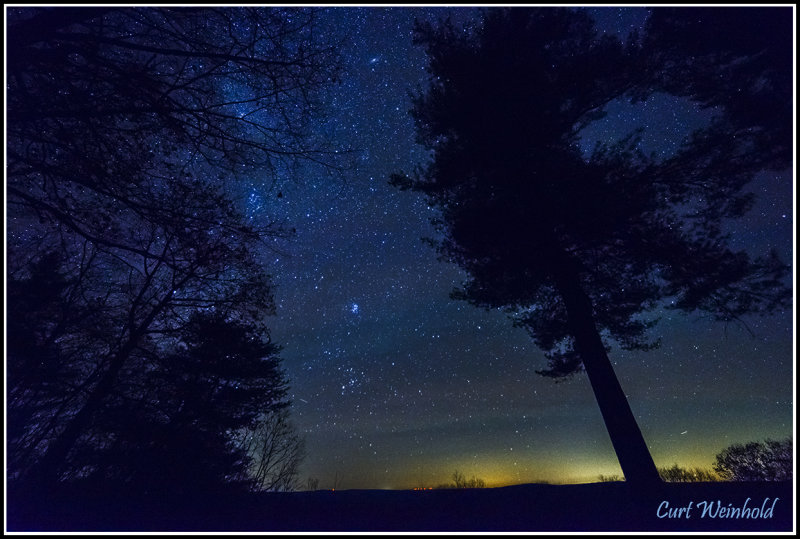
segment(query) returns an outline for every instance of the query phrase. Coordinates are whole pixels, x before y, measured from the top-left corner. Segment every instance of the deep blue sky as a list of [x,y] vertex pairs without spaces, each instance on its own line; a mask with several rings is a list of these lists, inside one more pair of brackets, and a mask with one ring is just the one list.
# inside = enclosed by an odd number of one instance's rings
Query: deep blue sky
[[[475,11],[467,8],[330,8],[321,14],[322,31],[349,35],[344,52],[348,72],[327,101],[330,117],[318,132],[356,150],[356,167],[337,180],[314,170],[280,183],[281,199],[275,196],[277,186],[252,180],[245,195],[252,220],[281,218],[297,229],[297,237],[265,260],[274,274],[278,315],[272,320],[273,338],[284,346],[284,365],[291,380],[294,422],[307,440],[307,457],[301,475],[320,479],[319,488],[331,488],[336,477],[340,488],[401,488],[446,483],[455,469],[484,478],[489,486],[540,480],[575,482],[595,480],[599,474],[621,474],[588,380],[580,375],[558,384],[533,372],[547,363],[523,329],[514,328],[502,312],[484,312],[447,296],[465,277],[456,266],[440,262],[420,238],[435,234],[428,220],[434,214],[422,197],[387,186],[390,172],[409,171],[427,155],[415,142],[408,92],[423,87],[426,57],[411,41],[414,18],[433,20],[450,13],[456,21],[468,21]],[[611,359],[657,465],[710,466],[716,453],[731,443],[792,435],[792,312],[750,321],[755,337],[740,327],[677,314],[664,319],[654,332],[664,338],[662,348],[651,352],[612,351]],[[690,102],[656,95],[644,104],[611,103],[606,118],[587,128],[583,138],[587,148],[596,140],[615,138],[640,125],[645,127],[644,149],[664,154],[674,150],[691,128],[707,120],[714,111],[700,111]],[[760,198],[754,211],[735,228],[735,246],[760,252],[774,246],[787,260],[792,258],[792,173],[763,175],[752,187]],[[640,8],[592,8],[602,30],[623,36],[642,25],[648,12]]]

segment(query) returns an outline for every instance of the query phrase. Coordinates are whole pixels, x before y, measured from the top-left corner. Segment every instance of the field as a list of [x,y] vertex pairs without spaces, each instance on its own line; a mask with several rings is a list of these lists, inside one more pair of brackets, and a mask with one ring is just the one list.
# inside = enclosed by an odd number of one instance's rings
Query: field
[[794,510],[793,484],[789,482],[768,483],[667,483],[648,493],[636,491],[624,483],[597,483],[578,485],[522,485],[499,488],[413,491],[360,490],[257,494],[209,494],[187,493],[179,498],[166,499],[155,496],[134,499],[120,492],[55,493],[34,499],[10,492],[7,501],[7,531],[434,531],[522,531],[792,531]]

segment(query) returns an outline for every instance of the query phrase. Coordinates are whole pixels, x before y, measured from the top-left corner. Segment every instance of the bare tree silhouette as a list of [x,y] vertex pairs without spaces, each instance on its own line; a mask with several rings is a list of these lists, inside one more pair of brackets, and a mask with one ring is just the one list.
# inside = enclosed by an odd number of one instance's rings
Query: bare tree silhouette
[[[8,236],[9,317],[27,327],[26,340],[15,340],[9,355],[9,475],[45,483],[76,475],[78,455],[85,449],[111,451],[123,436],[138,402],[151,425],[167,422],[152,378],[170,371],[164,359],[178,357],[183,335],[198,314],[214,313],[228,318],[220,325],[243,324],[269,338],[263,319],[274,309],[268,275],[256,253],[292,233],[276,223],[247,221],[227,187],[256,171],[266,176],[291,171],[299,162],[315,162],[334,172],[339,166],[333,146],[314,136],[310,128],[326,88],[337,80],[340,67],[336,45],[318,39],[314,9],[194,8],[80,8],[18,7],[7,10],[7,150]],[[264,386],[261,413],[271,410],[272,388]],[[254,417],[232,422],[237,429]],[[43,295],[29,295],[44,283]],[[220,351],[219,362],[231,355]]]
[[294,491],[300,487],[299,476],[299,467],[305,455],[305,442],[297,434],[289,421],[289,409],[283,408],[264,415],[255,428],[244,431],[239,443],[246,451],[252,462],[247,474],[243,479],[253,477],[256,490],[269,491]]

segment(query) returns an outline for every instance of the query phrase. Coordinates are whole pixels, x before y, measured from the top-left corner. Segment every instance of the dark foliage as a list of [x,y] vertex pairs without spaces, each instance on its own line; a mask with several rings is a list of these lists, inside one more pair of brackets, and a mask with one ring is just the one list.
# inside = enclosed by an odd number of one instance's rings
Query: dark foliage
[[251,458],[232,442],[234,431],[256,426],[256,417],[284,408],[285,382],[263,318],[274,311],[270,281],[256,253],[288,232],[276,224],[246,221],[231,193],[240,174],[285,172],[301,161],[318,162],[335,171],[334,150],[311,136],[309,126],[325,87],[336,80],[339,69],[336,47],[316,39],[313,10],[190,8],[30,8],[8,9],[7,66],[8,318],[14,335],[8,345],[9,479],[48,484],[58,480],[88,478],[152,485],[211,482],[243,477]]
[[279,367],[278,347],[264,340],[265,328],[235,322],[217,313],[197,313],[192,316],[172,349],[150,363],[138,365],[124,374],[124,385],[131,388],[123,398],[110,398],[93,431],[97,442],[75,457],[79,464],[85,461],[85,469],[117,484],[143,485],[163,491],[176,488],[187,489],[194,485],[206,488],[236,478],[244,485],[251,478],[239,472],[250,464],[251,456],[230,435],[237,430],[255,428],[259,416],[267,409],[279,410],[285,407],[286,381]]
[[[469,279],[453,296],[484,308],[506,308],[549,358],[549,368],[539,373],[559,379],[586,368],[618,454],[628,445],[652,478],[657,474],[607,357],[611,341],[626,349],[649,349],[659,345],[647,332],[658,320],[650,314],[656,307],[705,312],[727,322],[751,313],[768,313],[788,307],[791,297],[784,281],[789,269],[773,252],[759,258],[729,248],[723,225],[745,213],[753,201],[744,188],[759,171],[787,167],[791,144],[790,115],[782,115],[791,104],[791,66],[783,61],[791,45],[789,32],[766,39],[764,27],[742,25],[743,10],[706,9],[697,24],[694,10],[655,10],[644,38],[633,36],[625,47],[616,38],[597,35],[590,17],[578,9],[486,9],[482,27],[462,30],[449,23],[418,26],[416,42],[425,46],[430,60],[431,85],[414,99],[413,114],[421,143],[433,153],[431,162],[412,176],[394,175],[392,184],[424,193],[440,211],[438,253],[468,271]],[[613,145],[598,145],[587,159],[580,150],[579,132],[604,114],[604,107],[614,99],[642,100],[655,92],[668,92],[719,110],[712,124],[693,133],[675,155],[662,160],[639,151],[635,132]],[[750,98],[770,105],[765,113],[747,108]],[[788,10],[771,10],[764,17],[784,19]],[[741,33],[732,46],[728,32]],[[673,32],[684,32],[684,39],[675,41]],[[748,90],[732,92],[742,84]]]
[[772,7],[755,9],[744,7],[719,8],[705,7],[687,10],[678,8],[659,8],[653,10],[646,26],[643,44],[648,51],[648,61],[642,64],[646,84],[655,90],[688,97],[707,108],[719,107],[727,112],[724,125],[728,139],[738,139],[734,146],[739,161],[749,169],[790,167],[792,162],[792,96],[793,78],[792,13],[789,9]]
[[793,474],[793,460],[792,449],[793,443],[791,437],[780,441],[772,440],[767,440],[763,442],[752,442],[745,444],[734,444],[725,449],[716,456],[714,469],[723,479],[733,481],[791,481]]
[[[413,110],[421,142],[435,152],[431,164],[414,177],[393,176],[395,185],[424,192],[441,211],[439,254],[467,269],[471,278],[455,296],[488,308],[507,307],[552,359],[547,375],[564,377],[580,368],[580,358],[575,355],[565,307],[552,277],[572,265],[579,274],[583,290],[590,296],[597,328],[626,349],[646,349],[656,344],[647,340],[646,331],[655,321],[639,317],[667,297],[676,299],[667,306],[687,311],[706,310],[723,320],[733,320],[747,313],[773,310],[787,305],[787,291],[780,281],[788,268],[772,255],[756,260],[727,248],[721,226],[724,219],[740,217],[751,204],[744,187],[760,170],[788,166],[786,147],[792,138],[781,137],[783,151],[763,152],[757,147],[785,133],[791,115],[749,115],[744,140],[739,136],[742,106],[727,99],[726,87],[743,82],[736,73],[712,71],[713,59],[723,54],[732,61],[747,53],[755,55],[759,49],[728,50],[718,41],[701,69],[696,56],[681,72],[685,77],[690,67],[722,81],[716,86],[707,83],[702,94],[683,78],[676,93],[723,109],[712,125],[695,133],[674,157],[662,162],[637,150],[635,132],[614,146],[601,146],[586,160],[576,142],[581,129],[604,114],[605,104],[617,98],[641,99],[657,91],[673,91],[667,80],[680,67],[674,65],[697,42],[710,47],[698,34],[728,17],[728,10],[706,10],[706,21],[695,29],[695,41],[682,41],[680,50],[668,49],[665,36],[691,16],[684,10],[656,11],[643,45],[624,47],[611,36],[597,37],[589,17],[570,10],[544,9],[488,10],[482,29],[473,37],[449,25],[419,27],[417,41],[427,47],[433,80],[426,92],[416,97]],[[747,58],[750,72],[784,79],[792,73],[789,65],[760,62],[759,58]],[[790,91],[763,83],[775,107],[791,107]],[[772,45],[782,54],[792,50],[779,41]]]
[[694,468],[685,468],[675,464],[671,467],[667,467],[659,468],[659,474],[664,481],[671,482],[700,482],[719,481],[720,478],[712,471],[696,467]]

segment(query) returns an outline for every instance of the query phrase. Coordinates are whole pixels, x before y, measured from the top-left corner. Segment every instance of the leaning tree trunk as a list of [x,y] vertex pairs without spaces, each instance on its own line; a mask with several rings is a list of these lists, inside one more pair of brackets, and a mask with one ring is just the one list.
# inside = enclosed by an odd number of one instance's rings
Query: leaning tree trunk
[[[164,294],[163,298],[153,307],[147,315],[130,333],[128,339],[110,361],[109,367],[89,395],[81,409],[70,419],[62,432],[51,442],[42,458],[28,477],[31,483],[45,489],[58,482],[59,472],[68,462],[68,456],[79,439],[91,425],[96,414],[101,412],[103,404],[113,390],[122,368],[155,318],[165,309],[173,292],[185,284],[192,275],[188,273],[181,281]],[[151,273],[131,308],[130,317],[132,321],[138,303],[146,291],[162,260]]]
[[67,457],[77,441],[91,424],[95,415],[101,408],[104,401],[110,393],[127,356],[130,352],[131,347],[125,349],[113,359],[109,368],[95,387],[83,406],[70,420],[65,428],[57,438],[51,442],[42,458],[28,479],[36,486],[43,489],[50,488],[58,482],[59,472],[67,462]]
[[557,288],[565,304],[576,347],[588,376],[624,476],[627,482],[641,486],[660,483],[659,474],[608,357],[594,320],[591,300],[584,291],[577,274],[568,262],[554,278]]

